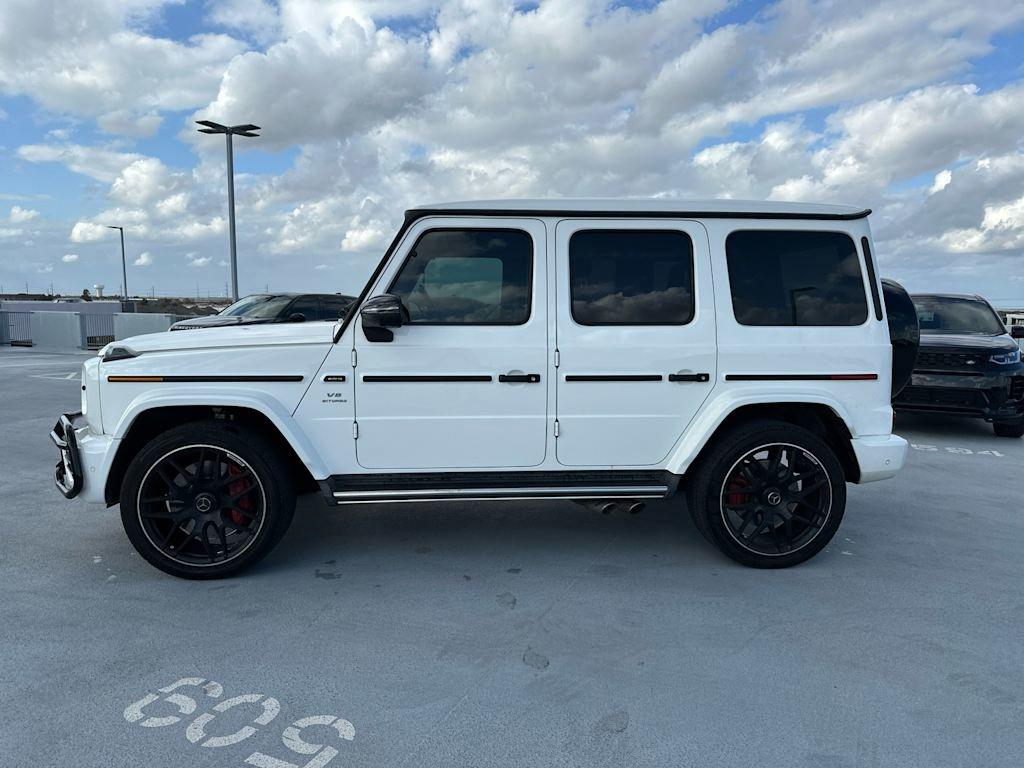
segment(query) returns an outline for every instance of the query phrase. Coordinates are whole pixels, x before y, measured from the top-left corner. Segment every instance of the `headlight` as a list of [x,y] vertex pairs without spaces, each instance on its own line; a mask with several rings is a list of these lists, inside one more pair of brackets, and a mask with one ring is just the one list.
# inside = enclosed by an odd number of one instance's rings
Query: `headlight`
[[1021,350],[1019,349],[1014,350],[990,356],[989,360],[990,362],[1003,365],[1020,363],[1021,359]]

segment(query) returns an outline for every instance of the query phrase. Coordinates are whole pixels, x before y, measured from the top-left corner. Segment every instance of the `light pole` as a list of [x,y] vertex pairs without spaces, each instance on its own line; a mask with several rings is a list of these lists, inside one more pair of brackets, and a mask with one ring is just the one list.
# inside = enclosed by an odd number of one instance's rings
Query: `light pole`
[[107,225],[108,228],[119,230],[120,236],[122,260],[123,286],[123,291],[122,300],[127,301],[128,293],[126,275],[126,266],[125,251],[123,227],[117,226]]
[[248,124],[232,126],[227,126],[207,120],[201,120],[196,122],[204,127],[197,131],[209,134],[225,134],[226,141],[229,227],[230,257],[232,300],[237,301],[239,297],[238,290],[235,219],[234,200],[233,163],[233,135],[256,138],[259,134],[253,132],[260,130],[259,126]]

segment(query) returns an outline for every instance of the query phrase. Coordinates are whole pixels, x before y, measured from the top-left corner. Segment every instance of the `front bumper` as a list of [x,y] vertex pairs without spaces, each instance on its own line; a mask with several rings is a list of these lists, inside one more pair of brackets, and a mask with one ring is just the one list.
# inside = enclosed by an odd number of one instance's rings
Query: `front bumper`
[[856,457],[860,472],[859,483],[866,483],[886,479],[895,475],[904,466],[908,450],[908,441],[897,435],[890,435],[865,436],[852,439],[851,443]]
[[63,414],[49,435],[59,453],[59,459],[56,465],[54,479],[56,487],[67,499],[78,497],[88,502],[104,503],[106,478],[119,441],[107,435],[94,433],[84,422],[84,416],[79,412]]
[[55,468],[55,484],[60,492],[68,499],[73,498],[79,494],[82,489],[84,482],[81,462],[74,425],[75,420],[82,417],[82,412],[63,413],[50,433],[50,437],[59,451],[59,459]]
[[982,418],[988,421],[1016,418],[1024,413],[1024,375],[969,375],[961,373],[914,373],[910,384],[894,399],[893,406],[898,411],[929,412]]

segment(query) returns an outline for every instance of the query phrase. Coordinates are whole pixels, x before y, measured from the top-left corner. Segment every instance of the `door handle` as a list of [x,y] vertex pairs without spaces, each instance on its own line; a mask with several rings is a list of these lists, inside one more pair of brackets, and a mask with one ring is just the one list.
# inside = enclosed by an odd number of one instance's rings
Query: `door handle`
[[711,376],[707,373],[685,373],[681,372],[679,373],[668,374],[668,380],[671,382],[708,382]]
[[540,382],[541,378],[539,374],[500,374],[498,377],[499,382],[506,383],[536,383]]

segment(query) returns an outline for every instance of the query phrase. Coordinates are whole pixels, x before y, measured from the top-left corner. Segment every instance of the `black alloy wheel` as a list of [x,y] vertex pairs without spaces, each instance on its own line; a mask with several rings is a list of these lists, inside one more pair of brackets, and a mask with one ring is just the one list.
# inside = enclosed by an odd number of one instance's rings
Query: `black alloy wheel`
[[264,522],[265,494],[258,478],[245,461],[235,454],[216,446],[199,444],[180,447],[159,458],[147,472],[139,489],[136,506],[142,530],[153,546],[166,557],[184,565],[201,566],[225,563],[241,555],[251,546]]
[[817,458],[805,449],[787,443],[773,443],[754,448],[737,460],[726,477],[721,490],[721,514],[725,529],[739,545],[758,555],[775,556],[793,553],[808,545],[826,524],[832,507],[831,484],[827,473]]
[[700,533],[736,562],[756,568],[784,568],[809,560],[829,543],[841,523],[847,501],[844,469],[832,447],[820,436],[803,427],[787,422],[763,420],[740,424],[715,437],[712,448],[684,476],[687,504],[692,519]]
[[259,561],[276,545],[291,524],[295,505],[291,466],[278,448],[254,429],[229,421],[190,422],[162,433],[146,444],[129,464],[122,482],[120,500],[122,523],[135,549],[152,565],[175,576],[196,579],[217,578],[233,574]]

